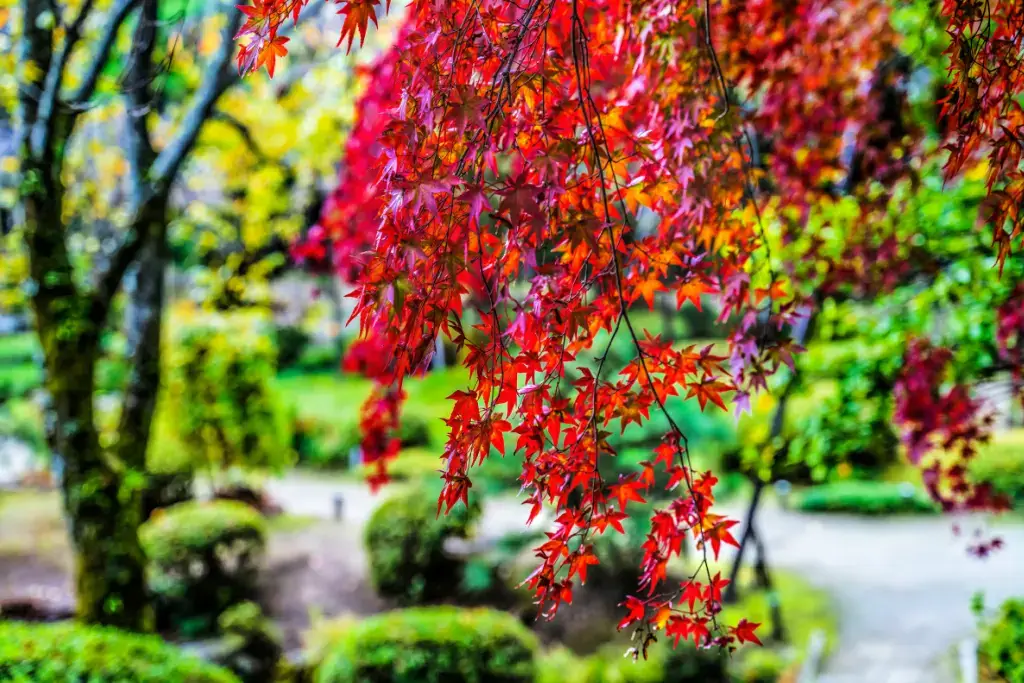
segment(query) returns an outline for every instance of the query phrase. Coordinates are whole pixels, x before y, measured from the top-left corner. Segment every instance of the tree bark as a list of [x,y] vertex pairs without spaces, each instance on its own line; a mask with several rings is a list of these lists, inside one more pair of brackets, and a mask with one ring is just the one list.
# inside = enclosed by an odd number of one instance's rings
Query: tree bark
[[116,460],[105,457],[96,427],[93,400],[96,364],[100,351],[100,333],[104,322],[89,298],[78,291],[63,240],[64,228],[60,211],[60,187],[53,178],[43,181],[37,191],[30,190],[24,197],[27,235],[30,248],[35,320],[45,359],[45,387],[51,400],[45,428],[51,449],[64,463],[62,490],[75,557],[75,576],[78,618],[87,623],[97,623],[133,630],[146,630],[149,625],[142,550],[137,536],[141,507],[133,482]]
[[[755,535],[754,524],[756,513],[766,485],[759,476],[754,483],[754,491],[747,511],[743,532],[730,573],[730,582],[722,598],[727,602],[734,602],[739,596],[738,578],[746,548]],[[796,386],[796,376],[795,372],[789,379],[776,407],[770,429],[769,444],[781,436],[789,400]],[[818,303],[814,302],[814,308],[809,314],[804,324],[799,326],[794,335],[795,344],[803,345],[811,334]],[[762,554],[758,562],[765,562]],[[775,457],[779,456],[780,452],[776,450]]]

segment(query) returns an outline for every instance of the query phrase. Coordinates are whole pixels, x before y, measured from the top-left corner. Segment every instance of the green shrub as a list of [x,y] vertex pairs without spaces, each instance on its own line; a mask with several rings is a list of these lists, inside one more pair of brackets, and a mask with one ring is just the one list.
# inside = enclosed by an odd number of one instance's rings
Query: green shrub
[[1024,429],[1020,429],[995,436],[992,442],[981,447],[978,454],[970,467],[970,473],[974,481],[990,483],[996,492],[1006,495],[1015,508],[1024,508]]
[[677,683],[728,683],[730,679],[727,671],[728,655],[718,648],[699,650],[684,641],[672,650],[667,642],[660,645],[668,650],[665,660],[665,680]]
[[805,512],[836,512],[866,515],[884,515],[906,513],[934,513],[939,509],[931,499],[908,483],[898,483],[865,481],[847,481],[827,484],[810,488],[796,495],[795,508]]
[[727,657],[717,649],[697,652],[690,644],[682,643],[674,650],[668,642],[654,643],[649,649],[647,659],[640,658],[636,660],[626,654],[626,645],[608,644],[588,657],[580,657],[563,648],[559,648],[548,652],[539,659],[537,683],[731,683],[731,679],[727,673]]
[[237,683],[237,679],[228,671],[188,655],[154,637],[131,634],[115,630],[66,624],[49,625],[0,622],[0,680],[37,683]]
[[982,622],[979,649],[980,666],[988,674],[990,679],[1014,683],[1024,683],[1024,599],[1009,599],[1001,605],[997,617],[989,623]]
[[169,423],[174,426],[176,439],[198,469],[226,470],[234,466],[278,470],[292,463],[292,426],[273,382],[276,371],[276,353],[265,322],[260,316],[239,312],[204,316],[184,317],[176,326],[167,352],[166,390],[160,401],[160,408],[167,411]]
[[21,399],[16,399],[0,403],[0,437],[9,437],[20,441],[27,445],[36,455],[42,455],[48,453],[45,437],[42,412],[37,404],[31,400]]
[[429,446],[431,441],[430,436],[430,432],[427,419],[422,416],[415,413],[407,412],[401,416],[399,427],[399,437],[402,448],[412,448]]
[[777,683],[789,666],[787,659],[777,651],[765,648],[747,647],[740,651],[736,664],[733,668],[732,679],[737,683]]
[[275,340],[277,349],[278,369],[281,370],[289,368],[296,364],[311,341],[310,335],[297,325],[284,325],[276,327],[275,334]]
[[263,613],[260,607],[253,602],[243,602],[224,611],[218,619],[218,628],[225,647],[217,659],[217,663],[233,672],[245,683],[274,683],[282,661],[283,649],[279,630]]
[[341,365],[342,349],[340,339],[336,342],[309,344],[302,350],[292,367],[294,370],[305,373],[331,371],[338,371]]
[[520,623],[508,613],[478,609],[465,609],[443,606],[393,611],[366,619],[347,631],[333,647],[315,676],[315,683],[533,683],[536,676],[537,639]]
[[149,586],[152,593],[159,626],[187,636],[197,636],[211,633],[219,615],[227,608],[255,597],[258,570],[265,550],[266,521],[250,506],[234,501],[217,501],[210,503],[186,502],[159,512],[140,528],[140,538],[149,563]]
[[366,528],[365,541],[369,557],[371,579],[377,591],[384,596],[395,598],[404,604],[417,604],[451,596],[457,593],[461,584],[465,565],[463,559],[450,557],[444,550],[445,541],[450,538],[465,538],[469,536],[471,525],[480,515],[479,505],[457,505],[447,514],[437,514],[437,487],[417,486],[384,502],[373,514]]

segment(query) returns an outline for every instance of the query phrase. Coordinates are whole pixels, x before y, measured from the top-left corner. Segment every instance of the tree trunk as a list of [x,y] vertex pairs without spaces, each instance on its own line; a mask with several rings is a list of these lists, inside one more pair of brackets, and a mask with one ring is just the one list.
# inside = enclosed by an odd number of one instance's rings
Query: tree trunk
[[[51,449],[64,463],[62,490],[70,537],[75,555],[76,610],[79,621],[141,631],[151,629],[152,620],[146,593],[145,560],[137,534],[141,519],[141,491],[146,479],[137,459],[124,460],[102,448],[94,411],[95,372],[109,304],[79,290],[63,239],[64,231],[59,202],[51,201],[62,189],[52,181],[26,193],[24,202],[33,286],[32,300],[36,325],[45,360],[45,386],[50,400],[45,429]],[[137,443],[138,431],[124,434],[127,443]],[[126,405],[125,414],[134,412]],[[144,435],[148,438],[148,421]]]
[[[756,533],[753,528],[757,509],[765,488],[765,482],[759,477],[754,483],[754,491],[747,513],[743,531],[730,573],[730,582],[723,597],[726,602],[734,602],[739,596],[738,577],[748,543]],[[796,386],[797,378],[795,372],[789,379],[776,407],[770,430],[769,443],[782,435],[788,402]],[[802,324],[798,325],[794,335],[795,343],[802,346],[812,333],[812,329],[818,305],[816,300],[814,306]],[[776,458],[781,454],[781,450],[775,453]],[[763,556],[759,559],[763,561]]]

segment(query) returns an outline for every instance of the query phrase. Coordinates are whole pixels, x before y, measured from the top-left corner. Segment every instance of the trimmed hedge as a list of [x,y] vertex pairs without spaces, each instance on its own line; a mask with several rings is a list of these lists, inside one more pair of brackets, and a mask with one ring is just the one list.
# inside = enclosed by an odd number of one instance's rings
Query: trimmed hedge
[[258,570],[265,550],[267,529],[265,519],[249,505],[234,501],[216,501],[209,503],[187,502],[159,511],[140,528],[140,538],[149,563],[149,586],[154,598],[158,625],[189,636],[205,635],[213,631],[218,616],[227,608],[255,597]]
[[510,614],[486,609],[465,609],[443,606],[405,609],[383,614],[361,621],[343,634],[330,650],[314,678],[314,683],[533,683],[536,676],[535,658],[539,646],[533,634]]
[[66,623],[49,625],[0,622],[0,680],[37,683],[237,683],[238,679],[226,670],[200,660],[164,643],[156,637],[135,635],[112,629],[80,626]]
[[935,513],[939,509],[931,499],[911,485],[886,482],[852,481],[826,484],[810,488],[795,496],[794,507],[805,512],[820,512],[847,513],[865,515],[886,515],[906,513]]
[[447,514],[437,514],[437,486],[417,486],[386,501],[373,513],[365,530],[365,541],[369,558],[371,579],[377,591],[384,596],[394,598],[407,605],[447,598],[457,594],[461,588],[465,564],[462,559],[448,556],[443,549],[447,538],[467,538],[471,527],[480,514],[480,506],[475,503],[469,507],[459,504]]

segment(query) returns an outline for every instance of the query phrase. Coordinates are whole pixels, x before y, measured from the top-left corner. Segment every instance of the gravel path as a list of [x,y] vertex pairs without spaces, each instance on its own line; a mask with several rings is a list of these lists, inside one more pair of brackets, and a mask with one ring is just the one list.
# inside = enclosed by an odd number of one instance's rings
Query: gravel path
[[[974,620],[969,608],[971,596],[980,589],[986,596],[986,604],[992,606],[1011,596],[1024,594],[1024,527],[1007,525],[999,530],[1007,546],[985,561],[967,556],[964,540],[953,535],[951,520],[943,518],[868,519],[842,516],[812,516],[785,511],[769,504],[762,512],[757,523],[767,543],[770,565],[795,570],[834,596],[840,615],[839,645],[826,663],[820,683],[949,683],[953,682],[951,648],[974,632]],[[381,498],[355,482],[327,482],[308,477],[293,476],[270,483],[269,490],[287,512],[328,518],[333,515],[333,496],[343,495],[345,522],[361,527]],[[527,515],[526,508],[513,499],[488,502],[481,526],[482,536],[493,537],[522,527]],[[725,511],[739,519],[743,511],[738,508]]]

